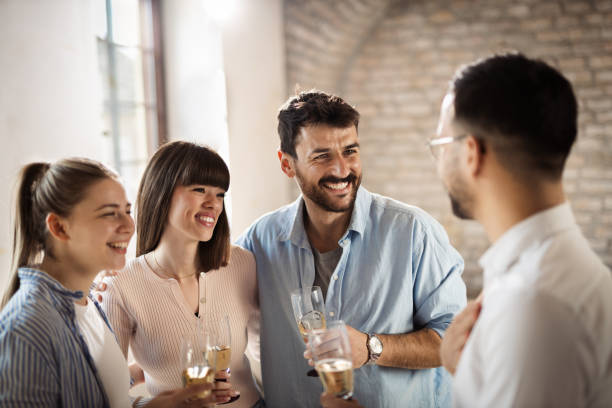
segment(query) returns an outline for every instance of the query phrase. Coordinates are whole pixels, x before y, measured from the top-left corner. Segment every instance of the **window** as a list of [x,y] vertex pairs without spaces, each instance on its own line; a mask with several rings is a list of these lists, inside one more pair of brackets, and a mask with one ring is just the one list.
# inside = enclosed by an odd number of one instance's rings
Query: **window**
[[129,197],[133,199],[136,195],[138,184],[149,157],[166,138],[164,104],[159,0],[105,0],[104,22],[98,30],[98,55],[104,103],[103,117],[104,133],[108,138],[108,149],[107,156],[114,167],[123,177]]

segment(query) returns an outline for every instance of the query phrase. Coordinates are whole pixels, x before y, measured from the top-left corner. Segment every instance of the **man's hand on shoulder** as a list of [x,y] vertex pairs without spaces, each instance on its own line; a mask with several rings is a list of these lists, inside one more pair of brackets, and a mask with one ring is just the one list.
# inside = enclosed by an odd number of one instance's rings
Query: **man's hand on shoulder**
[[98,274],[94,280],[97,283],[93,291],[93,296],[99,303],[103,302],[103,293],[107,288],[107,284],[103,280],[107,277],[117,276],[117,271],[111,270],[103,271]]
[[465,345],[474,326],[480,314],[482,303],[482,294],[476,300],[469,302],[463,310],[458,314],[445,332],[440,349],[440,354],[443,366],[452,374],[454,375]]

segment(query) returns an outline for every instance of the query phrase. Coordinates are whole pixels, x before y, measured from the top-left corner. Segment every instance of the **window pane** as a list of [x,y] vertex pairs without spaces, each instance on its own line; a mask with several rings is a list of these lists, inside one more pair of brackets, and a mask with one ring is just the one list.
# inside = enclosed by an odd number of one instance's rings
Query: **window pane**
[[144,90],[144,85],[142,59],[142,53],[140,49],[134,48],[116,47],[116,63],[118,100],[121,102],[123,101],[145,103]]
[[116,0],[111,2],[112,14],[113,42],[124,45],[136,46],[141,44],[140,25],[140,19],[139,0]]
[[148,156],[148,148],[146,126],[146,109],[142,106],[130,107],[120,106],[119,111],[119,130],[121,165],[123,171],[124,163],[138,161],[146,161]]
[[102,92],[103,101],[106,102],[110,100],[110,81],[108,47],[107,42],[98,38],[97,42],[98,62],[98,67],[102,84],[101,88]]
[[147,78],[144,78],[146,85],[144,92],[145,92],[145,102],[150,105],[154,105],[157,99],[156,95],[155,70],[155,60],[153,52],[143,52],[144,64],[144,74]]
[[126,190],[128,198],[133,203],[135,202],[137,195],[138,185],[143,173],[146,166],[146,160],[144,161],[135,162],[131,163],[122,165],[122,177]]

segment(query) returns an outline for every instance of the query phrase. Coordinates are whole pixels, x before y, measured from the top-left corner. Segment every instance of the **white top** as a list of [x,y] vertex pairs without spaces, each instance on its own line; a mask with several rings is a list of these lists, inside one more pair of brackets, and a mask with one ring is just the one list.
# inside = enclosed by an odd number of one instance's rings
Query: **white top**
[[[129,345],[136,361],[144,371],[147,391],[153,395],[168,390],[182,387],[182,371],[180,351],[182,338],[190,338],[195,341],[198,324],[198,319],[188,305],[176,279],[159,277],[147,263],[143,255],[129,262],[115,277],[105,278],[108,288],[102,306],[116,334],[122,352],[127,355]],[[257,324],[252,321],[258,317],[257,289],[255,260],[252,252],[233,246],[228,266],[202,274],[199,279],[200,297],[199,312],[201,316],[222,316],[228,314],[231,334],[231,384],[241,393],[240,400],[224,406],[230,408],[251,407],[259,398],[247,357],[254,364],[258,364],[257,357],[247,352],[259,349]],[[261,371],[254,367],[253,372]]]
[[130,380],[129,370],[125,359],[118,345],[114,335],[107,326],[94,303],[88,299],[87,305],[75,304],[76,322],[86,343],[99,375],[112,408],[120,408],[131,407],[131,401],[129,396]]
[[569,204],[565,203],[534,215],[516,225],[502,235],[481,258],[480,263],[484,270],[484,296],[482,312],[467,342],[458,366],[453,383],[454,405],[460,407],[612,407],[612,280],[610,272],[590,248],[575,222]]

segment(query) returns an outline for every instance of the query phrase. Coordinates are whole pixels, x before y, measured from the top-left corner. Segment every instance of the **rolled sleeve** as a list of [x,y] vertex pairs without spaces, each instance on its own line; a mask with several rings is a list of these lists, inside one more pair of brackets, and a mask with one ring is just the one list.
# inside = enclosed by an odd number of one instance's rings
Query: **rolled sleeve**
[[414,318],[415,328],[429,328],[435,330],[442,338],[446,329],[457,313],[466,306],[466,287],[461,277],[464,266],[463,260],[457,251],[452,247],[444,230],[439,225],[429,226],[418,225],[415,235],[419,244],[414,246],[413,259],[414,282],[413,291],[415,310]]

